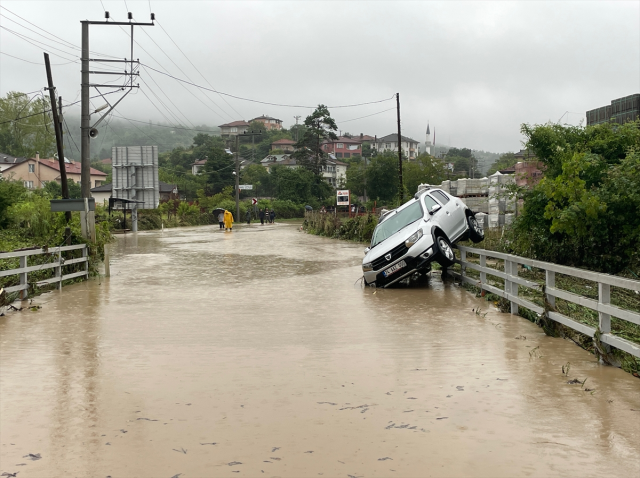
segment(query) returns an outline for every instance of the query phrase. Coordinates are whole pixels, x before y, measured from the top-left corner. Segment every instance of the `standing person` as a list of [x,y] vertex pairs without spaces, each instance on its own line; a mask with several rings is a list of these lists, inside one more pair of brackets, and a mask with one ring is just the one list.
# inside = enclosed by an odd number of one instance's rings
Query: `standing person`
[[218,215],[219,228],[222,229],[224,228],[224,221],[225,219],[224,212],[220,212]]
[[263,209],[260,209],[259,212],[259,216],[261,224],[262,225],[264,225],[265,213]]
[[250,209],[247,209],[246,214],[246,220],[248,225],[250,224],[251,220],[251,214]]
[[230,230],[228,231],[232,231],[233,221],[233,217],[232,213],[226,210],[225,209],[224,215],[224,219],[225,231]]
[[268,208],[265,208],[265,218],[267,223],[270,223],[270,219],[269,210]]
[[270,212],[270,222],[273,223],[275,222],[276,212],[272,209]]

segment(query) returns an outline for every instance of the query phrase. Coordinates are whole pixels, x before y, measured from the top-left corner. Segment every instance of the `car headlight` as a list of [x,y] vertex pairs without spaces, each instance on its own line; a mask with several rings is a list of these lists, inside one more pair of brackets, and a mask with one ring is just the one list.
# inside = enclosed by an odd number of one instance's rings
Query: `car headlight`
[[409,248],[415,244],[423,235],[423,231],[421,227],[420,229],[408,238],[405,242],[406,247]]
[[373,267],[372,263],[367,263],[362,265],[363,272],[368,272],[373,270]]

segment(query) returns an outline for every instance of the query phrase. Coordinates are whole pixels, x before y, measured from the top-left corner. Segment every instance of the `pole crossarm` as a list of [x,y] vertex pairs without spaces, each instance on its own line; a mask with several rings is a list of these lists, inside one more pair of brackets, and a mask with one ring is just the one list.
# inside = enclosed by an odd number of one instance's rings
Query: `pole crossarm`
[[155,23],[149,23],[127,22],[115,22],[95,21],[91,21],[85,20],[80,23],[91,25],[108,25],[131,26],[155,26]]
[[139,72],[133,72],[133,73],[125,71],[121,72],[117,72],[97,71],[88,71],[89,74],[97,74],[112,75],[116,75],[123,76],[121,75],[132,76],[139,76]]

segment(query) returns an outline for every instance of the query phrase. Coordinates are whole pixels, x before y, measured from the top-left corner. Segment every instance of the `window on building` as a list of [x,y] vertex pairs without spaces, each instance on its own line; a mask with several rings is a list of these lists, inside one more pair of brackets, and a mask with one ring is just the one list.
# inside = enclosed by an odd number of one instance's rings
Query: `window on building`
[[336,157],[337,158],[341,158],[343,157],[342,154],[343,153],[335,153]]
[[344,153],[344,158],[349,158],[351,157],[351,153]]
[[230,130],[230,132],[235,133],[238,131],[237,127],[231,127]]
[[344,147],[344,144],[342,143],[337,143],[336,146],[336,148],[341,149],[345,148]]
[[33,164],[29,164],[28,167],[28,172],[30,173],[34,173],[35,171],[35,165]]
[[391,148],[391,144],[390,143],[386,143],[385,147],[387,148],[385,149],[389,149]]
[[28,189],[33,189],[34,186],[33,181],[24,181],[24,187]]
[[270,123],[274,124],[277,122],[274,120],[269,120]]

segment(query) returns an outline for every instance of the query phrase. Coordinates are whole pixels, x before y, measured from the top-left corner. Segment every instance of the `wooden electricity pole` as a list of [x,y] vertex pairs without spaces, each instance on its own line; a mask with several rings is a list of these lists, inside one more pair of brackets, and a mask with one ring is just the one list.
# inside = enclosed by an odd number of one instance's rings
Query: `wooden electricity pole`
[[402,152],[401,144],[402,144],[401,128],[400,115],[400,106],[399,93],[396,93],[397,105],[397,113],[398,147],[398,159],[399,191],[399,195],[400,203],[402,203],[404,199],[403,178]]
[[[50,98],[51,108],[53,119],[58,157],[60,172],[62,195],[63,199],[69,199],[69,194],[64,157],[62,131],[62,115],[61,104],[60,106],[60,110],[57,109],[56,102],[55,88],[53,84],[50,62],[48,53],[44,53],[44,57]],[[66,210],[65,215],[67,223],[71,220],[71,212]]]

